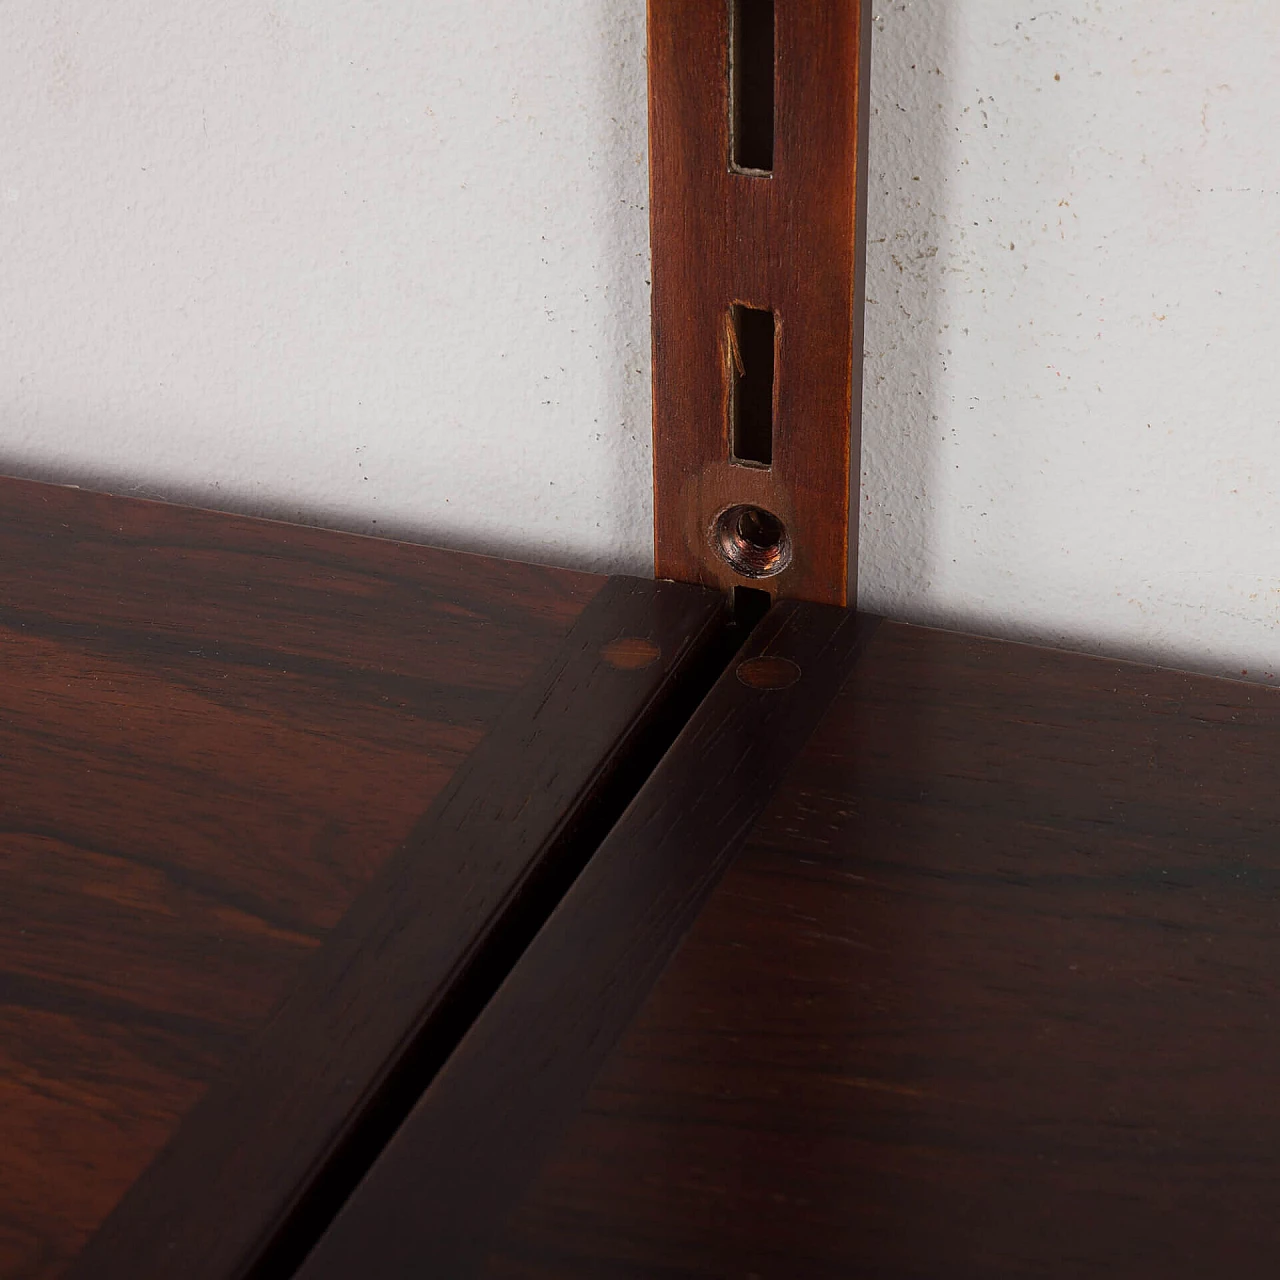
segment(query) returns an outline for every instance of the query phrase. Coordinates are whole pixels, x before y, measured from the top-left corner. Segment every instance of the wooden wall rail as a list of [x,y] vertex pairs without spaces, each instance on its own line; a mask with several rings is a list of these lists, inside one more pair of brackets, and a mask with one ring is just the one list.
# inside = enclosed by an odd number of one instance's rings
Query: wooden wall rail
[[655,559],[657,576],[845,606],[855,599],[869,8],[859,0],[649,0],[649,38],[655,469]]

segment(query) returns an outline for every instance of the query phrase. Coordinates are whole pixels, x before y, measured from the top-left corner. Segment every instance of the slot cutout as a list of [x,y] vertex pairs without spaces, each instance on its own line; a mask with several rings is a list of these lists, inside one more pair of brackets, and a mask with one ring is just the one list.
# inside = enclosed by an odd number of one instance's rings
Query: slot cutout
[[772,597],[769,591],[734,585],[732,594],[734,625],[743,636],[749,634],[770,609],[772,605]]
[[766,174],[773,170],[774,127],[775,31],[774,0],[729,0],[731,39],[730,71],[731,129],[731,162],[734,169],[754,174]]
[[732,460],[741,464],[771,467],[773,455],[773,411],[776,352],[776,326],[773,312],[735,304],[729,316],[731,453]]

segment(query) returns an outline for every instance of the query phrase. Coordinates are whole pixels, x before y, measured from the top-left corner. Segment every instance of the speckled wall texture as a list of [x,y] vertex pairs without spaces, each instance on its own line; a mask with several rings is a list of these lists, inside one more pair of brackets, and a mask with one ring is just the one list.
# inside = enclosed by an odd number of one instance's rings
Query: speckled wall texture
[[[645,572],[650,554],[645,113],[642,0],[96,0],[11,0],[0,55],[0,470],[567,563]],[[1280,314],[1280,16],[1272,0],[1023,3],[1019,0],[884,0],[875,15],[863,509],[862,603],[897,616],[1275,681],[1280,670],[1280,517],[1276,329]]]

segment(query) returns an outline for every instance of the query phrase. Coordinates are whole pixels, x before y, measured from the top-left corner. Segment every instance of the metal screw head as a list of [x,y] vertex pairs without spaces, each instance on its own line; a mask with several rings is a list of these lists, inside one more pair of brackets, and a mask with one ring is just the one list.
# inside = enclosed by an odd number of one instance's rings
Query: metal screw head
[[782,572],[791,563],[792,547],[790,536],[783,522],[773,514],[758,506],[740,504],[727,508],[717,517],[712,530],[712,542],[719,556],[742,576],[754,579],[770,577]]

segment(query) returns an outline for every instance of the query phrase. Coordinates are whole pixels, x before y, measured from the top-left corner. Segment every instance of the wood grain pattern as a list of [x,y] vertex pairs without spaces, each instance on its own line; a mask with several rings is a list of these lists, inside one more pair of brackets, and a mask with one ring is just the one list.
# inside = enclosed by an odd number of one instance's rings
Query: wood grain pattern
[[[846,606],[854,599],[861,389],[866,131],[870,12],[864,0],[776,0],[775,142],[770,176],[734,172],[730,165],[729,0],[692,4],[677,0],[649,0],[649,73],[653,312],[656,575],[726,588],[747,583],[778,595]],[[775,313],[774,447],[771,467],[737,465],[731,459],[729,424],[731,372],[730,309],[737,304]],[[782,520],[792,537],[791,567],[753,584],[733,571],[714,551],[710,532],[719,512],[736,504],[758,505]]]
[[[289,1275],[601,839],[718,666],[728,617],[721,598],[692,586],[614,578],[587,605],[547,668],[518,693],[433,805],[335,928],[232,1075],[189,1114],[166,1151],[147,1169],[77,1261],[72,1276],[200,1280]],[[641,667],[616,658],[642,650],[652,659]]]
[[[302,1278],[412,1276],[436,1258],[450,1277],[709,1277],[1271,1276],[1280,1243],[1280,1110],[1273,1085],[1280,1063],[1280,786],[1280,691],[886,622],[844,682],[774,632],[762,656],[795,660],[804,674],[791,689],[751,690],[731,670],[544,930],[301,1273]],[[775,793],[726,731],[700,733],[727,688],[743,709],[800,698],[821,721],[801,751],[804,721],[755,734],[755,749],[791,762]]]
[[[611,582],[598,577],[4,479],[0,485],[0,1276],[59,1276],[178,1129],[219,1117],[221,1147],[180,1136],[161,1162],[169,1194],[135,1194],[80,1265],[92,1276],[232,1274],[318,1170],[370,1097],[395,1017],[406,1043],[422,1030],[424,1008],[449,984],[440,967],[464,971],[503,897],[556,842],[547,833],[610,776],[620,719],[645,724],[719,604],[692,589]],[[298,1018],[344,947],[378,921],[378,894],[412,856],[423,874],[457,881],[423,918],[421,935],[440,944],[417,990],[385,989],[376,1015],[357,1009],[349,1021],[362,1037],[376,1021],[384,1040],[361,1040],[364,1056],[321,1038],[333,1026]],[[527,731],[530,706],[578,710],[588,687],[599,719],[579,715],[558,740],[540,720],[544,799],[508,824],[516,834],[490,862],[459,860],[465,816],[433,847],[424,812],[459,795],[449,781],[494,738]],[[642,670],[610,667],[592,647],[631,637],[658,645],[664,657]],[[288,1096],[249,1096],[252,1070],[279,1068],[281,1031],[292,1035]],[[175,1221],[196,1240],[217,1239],[198,1264],[154,1253]],[[529,778],[512,767],[492,777],[486,795],[497,810],[514,799],[504,784]],[[217,1183],[228,1150],[254,1168],[239,1190]],[[307,1091],[333,1069],[345,1070],[343,1097]],[[338,993],[370,1003],[368,964]],[[150,1264],[128,1231],[147,1224]],[[188,1219],[163,1219],[180,1194]],[[192,1151],[213,1162],[192,1179]]]
[[719,681],[498,992],[298,1273],[300,1280],[361,1276],[471,1275],[495,1239],[499,1223],[581,1099],[600,1062],[637,1007],[784,770],[855,658],[873,625],[836,609],[786,602],[767,615],[747,642],[746,659],[782,652],[801,667],[804,676],[787,690],[747,689],[730,669]]
[[606,1066],[496,1247],[485,1274],[497,1277],[747,1276],[780,1277],[1272,1276],[1280,1247],[1280,1107],[1273,1084],[1280,1066],[1280,786],[1280,694],[1270,689],[885,623]]

